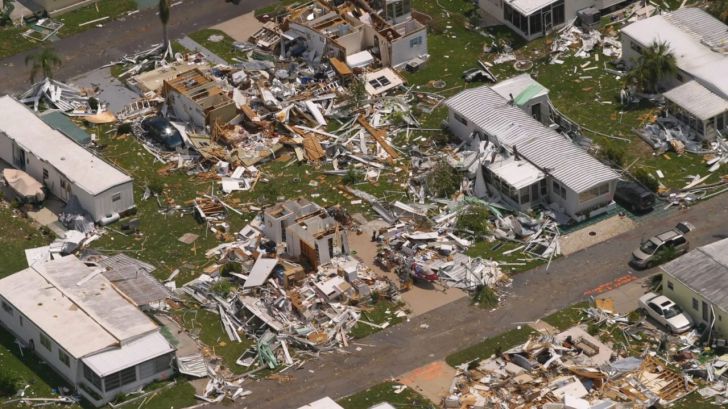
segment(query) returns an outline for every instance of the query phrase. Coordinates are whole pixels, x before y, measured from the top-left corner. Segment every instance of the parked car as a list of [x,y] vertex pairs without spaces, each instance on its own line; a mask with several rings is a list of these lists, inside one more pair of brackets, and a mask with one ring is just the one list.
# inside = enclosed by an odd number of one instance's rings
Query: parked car
[[184,145],[184,142],[180,133],[171,123],[168,119],[160,116],[144,119],[141,124],[142,128],[152,140],[162,145],[169,150],[173,150]]
[[667,252],[673,251],[672,256],[678,256],[687,252],[689,248],[689,244],[684,235],[694,229],[693,225],[687,222],[681,222],[673,229],[650,238],[642,242],[639,248],[633,251],[630,263],[633,267],[642,269],[652,267],[661,261],[667,261],[662,259]]
[[677,334],[685,332],[692,328],[694,323],[689,315],[685,314],[679,306],[667,297],[663,295],[660,295],[650,292],[639,298],[639,304],[646,312],[650,316],[662,325],[666,327],[672,332]]
[[634,213],[644,213],[652,210],[655,202],[655,195],[651,192],[637,183],[629,181],[623,181],[619,180],[617,184],[614,196],[614,200],[624,208]]

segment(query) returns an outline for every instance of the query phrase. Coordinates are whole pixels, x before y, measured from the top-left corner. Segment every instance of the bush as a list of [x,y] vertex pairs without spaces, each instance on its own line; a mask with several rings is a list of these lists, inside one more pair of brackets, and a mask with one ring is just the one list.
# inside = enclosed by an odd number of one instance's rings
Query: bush
[[242,271],[242,267],[240,263],[234,262],[228,262],[221,267],[220,274],[224,277],[229,277],[231,272],[237,273],[241,273]]
[[623,148],[615,146],[611,144],[606,144],[600,152],[600,156],[606,161],[617,167],[623,167],[625,162],[625,151]]
[[489,232],[489,218],[490,214],[488,210],[485,206],[477,205],[468,205],[458,216],[456,223],[456,228],[462,230],[467,230],[472,232],[477,235],[483,235]]
[[120,124],[117,128],[117,135],[129,134],[133,133],[132,124],[128,122]]
[[359,171],[351,167],[343,177],[341,182],[345,185],[352,185],[357,183],[361,181],[363,178],[362,172]]
[[99,105],[99,101],[95,97],[91,97],[88,99],[88,103],[90,108],[95,111],[98,109]]
[[234,286],[231,282],[227,280],[221,279],[214,283],[210,288],[212,292],[222,297],[227,297],[233,290]]
[[6,397],[13,396],[17,391],[17,380],[9,374],[2,371],[0,371],[0,397]]
[[638,168],[633,175],[636,180],[648,189],[653,192],[657,192],[659,186],[659,182],[646,170],[643,168]]
[[449,197],[459,190],[461,181],[461,177],[458,175],[457,171],[447,164],[446,162],[442,161],[437,164],[426,178],[427,188],[428,192],[437,197]]

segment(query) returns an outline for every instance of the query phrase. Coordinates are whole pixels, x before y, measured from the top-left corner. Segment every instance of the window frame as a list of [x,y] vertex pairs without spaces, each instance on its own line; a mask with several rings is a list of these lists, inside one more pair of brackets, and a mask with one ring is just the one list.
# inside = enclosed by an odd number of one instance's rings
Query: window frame
[[113,203],[121,200],[121,192],[117,192],[113,194],[111,198]]
[[52,352],[52,344],[51,340],[49,336],[43,332],[40,332],[40,337],[39,335],[40,340],[40,344],[46,348],[49,352]]

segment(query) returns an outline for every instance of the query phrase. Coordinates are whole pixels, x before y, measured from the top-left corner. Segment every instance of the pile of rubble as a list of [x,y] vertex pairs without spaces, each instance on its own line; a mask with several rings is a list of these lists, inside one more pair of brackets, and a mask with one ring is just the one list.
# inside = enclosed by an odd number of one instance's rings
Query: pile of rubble
[[[481,408],[497,405],[506,407],[585,408],[651,407],[657,405],[663,407],[699,389],[694,378],[702,366],[709,368],[711,386],[701,389],[701,394],[723,400],[722,394],[725,389],[725,381],[718,381],[723,372],[715,376],[714,365],[723,368],[726,360],[719,358],[702,365],[697,359],[684,359],[688,350],[699,351],[697,347],[681,342],[676,356],[678,368],[670,355],[665,357],[645,343],[653,335],[657,341],[666,337],[653,328],[649,329],[642,324],[629,324],[626,318],[591,307],[587,312],[593,322],[589,327],[609,324],[609,331],[623,331],[625,342],[644,343],[634,349],[621,345],[618,350],[612,341],[604,342],[587,332],[583,326],[577,326],[555,335],[539,335],[531,337],[527,342],[490,358],[461,365],[444,402],[445,408]],[[629,353],[636,350],[642,353],[638,358]]]

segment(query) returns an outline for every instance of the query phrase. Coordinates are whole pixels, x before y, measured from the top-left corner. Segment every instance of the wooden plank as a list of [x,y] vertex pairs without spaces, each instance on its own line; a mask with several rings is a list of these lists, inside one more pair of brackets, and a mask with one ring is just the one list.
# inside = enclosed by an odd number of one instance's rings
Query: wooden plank
[[387,142],[384,135],[384,131],[374,128],[361,114],[358,119],[359,124],[363,126],[368,133],[370,133],[377,143],[379,143],[385,151],[390,157],[390,162],[393,162],[393,160],[399,158],[399,155]]

